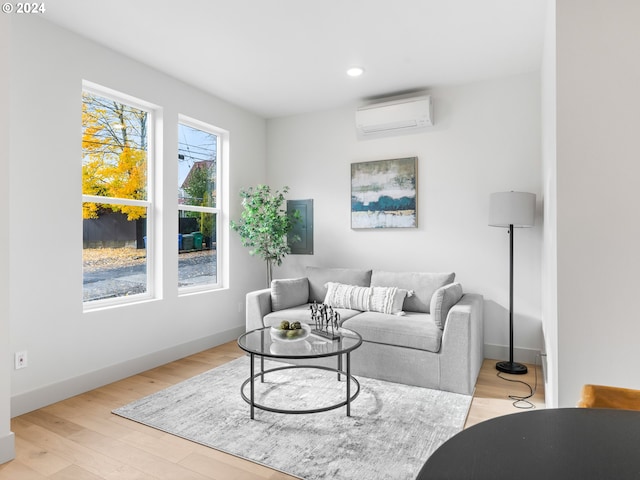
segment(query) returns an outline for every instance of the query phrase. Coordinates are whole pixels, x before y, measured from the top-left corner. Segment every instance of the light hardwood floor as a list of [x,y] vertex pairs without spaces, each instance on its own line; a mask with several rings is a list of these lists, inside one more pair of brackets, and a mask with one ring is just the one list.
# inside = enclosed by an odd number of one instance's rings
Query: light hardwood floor
[[[110,413],[115,408],[244,355],[234,341],[225,344],[21,416],[12,419],[12,429],[16,436],[16,460],[0,466],[0,480],[208,480],[240,480],[249,479],[290,480],[295,478],[121,418]],[[484,361],[465,428],[484,420],[498,416],[522,411],[513,406],[507,395],[527,395],[530,389],[523,385],[510,383],[497,377],[493,359]],[[537,408],[544,408],[543,381],[538,367],[538,389],[532,400]],[[508,377],[528,382],[533,387],[534,368],[530,367],[528,375]]]

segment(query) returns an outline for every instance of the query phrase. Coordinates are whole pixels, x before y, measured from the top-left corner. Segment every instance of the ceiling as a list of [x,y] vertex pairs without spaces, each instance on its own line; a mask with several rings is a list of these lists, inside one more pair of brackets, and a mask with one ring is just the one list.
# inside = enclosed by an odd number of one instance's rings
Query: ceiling
[[[270,118],[339,107],[372,98],[445,85],[455,85],[539,70],[542,54],[546,1],[542,0],[57,0],[47,7],[44,18],[264,117]],[[354,65],[365,67],[365,74],[357,78],[348,77],[345,70]]]

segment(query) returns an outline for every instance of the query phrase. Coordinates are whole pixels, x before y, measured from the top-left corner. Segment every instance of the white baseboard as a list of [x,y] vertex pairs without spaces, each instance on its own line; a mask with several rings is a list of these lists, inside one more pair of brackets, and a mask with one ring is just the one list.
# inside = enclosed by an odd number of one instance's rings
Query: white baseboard
[[206,337],[114,365],[76,377],[30,391],[12,396],[11,401],[11,417],[18,416],[85,392],[89,391],[125,378],[222,344],[235,339],[245,331],[245,327],[242,326]]
[[0,437],[0,464],[8,462],[15,458],[15,437],[13,432],[10,432],[6,435]]
[[[540,365],[541,361],[540,354],[541,354],[540,350],[520,348],[514,347],[514,362],[516,362]],[[493,359],[502,361],[509,360],[509,347],[507,346],[486,344],[484,346],[484,358]]]

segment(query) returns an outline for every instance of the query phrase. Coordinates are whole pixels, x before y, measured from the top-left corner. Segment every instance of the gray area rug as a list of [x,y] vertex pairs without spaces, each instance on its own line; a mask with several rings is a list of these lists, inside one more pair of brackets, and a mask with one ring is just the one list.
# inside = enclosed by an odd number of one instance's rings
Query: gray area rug
[[[249,418],[249,405],[240,397],[240,386],[249,375],[249,357],[243,357],[114,410],[115,414],[233,455],[244,458],[306,480],[353,479],[399,480],[414,479],[425,461],[438,446],[463,428],[472,397],[360,377],[361,392],[351,405],[351,417],[347,417],[345,407],[323,413],[286,415],[256,409],[254,421]],[[338,382],[336,374],[316,369],[296,369],[269,373],[264,383],[256,382],[256,402],[279,408],[313,408],[338,402],[345,397],[345,381]],[[266,367],[282,366],[282,363],[265,361]]]

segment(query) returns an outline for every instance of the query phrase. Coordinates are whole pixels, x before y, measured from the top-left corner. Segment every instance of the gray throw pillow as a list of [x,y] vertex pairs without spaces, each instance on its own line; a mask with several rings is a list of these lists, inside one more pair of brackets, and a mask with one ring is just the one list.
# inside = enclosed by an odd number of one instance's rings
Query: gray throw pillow
[[452,306],[456,304],[461,298],[463,294],[463,291],[460,283],[456,282],[440,288],[433,294],[430,307],[432,317],[437,326],[441,329],[444,329],[448,313]]
[[271,295],[272,311],[277,311],[301,305],[308,303],[309,295],[309,283],[306,277],[301,278],[287,279],[278,279],[272,280],[271,287]]
[[415,312],[430,313],[430,307],[432,296],[437,289],[454,281],[455,277],[455,273],[451,272],[441,273],[417,272],[394,272],[374,270],[371,276],[371,286],[377,286],[396,287],[408,290],[413,290],[414,295],[405,299],[404,303],[403,310]]

